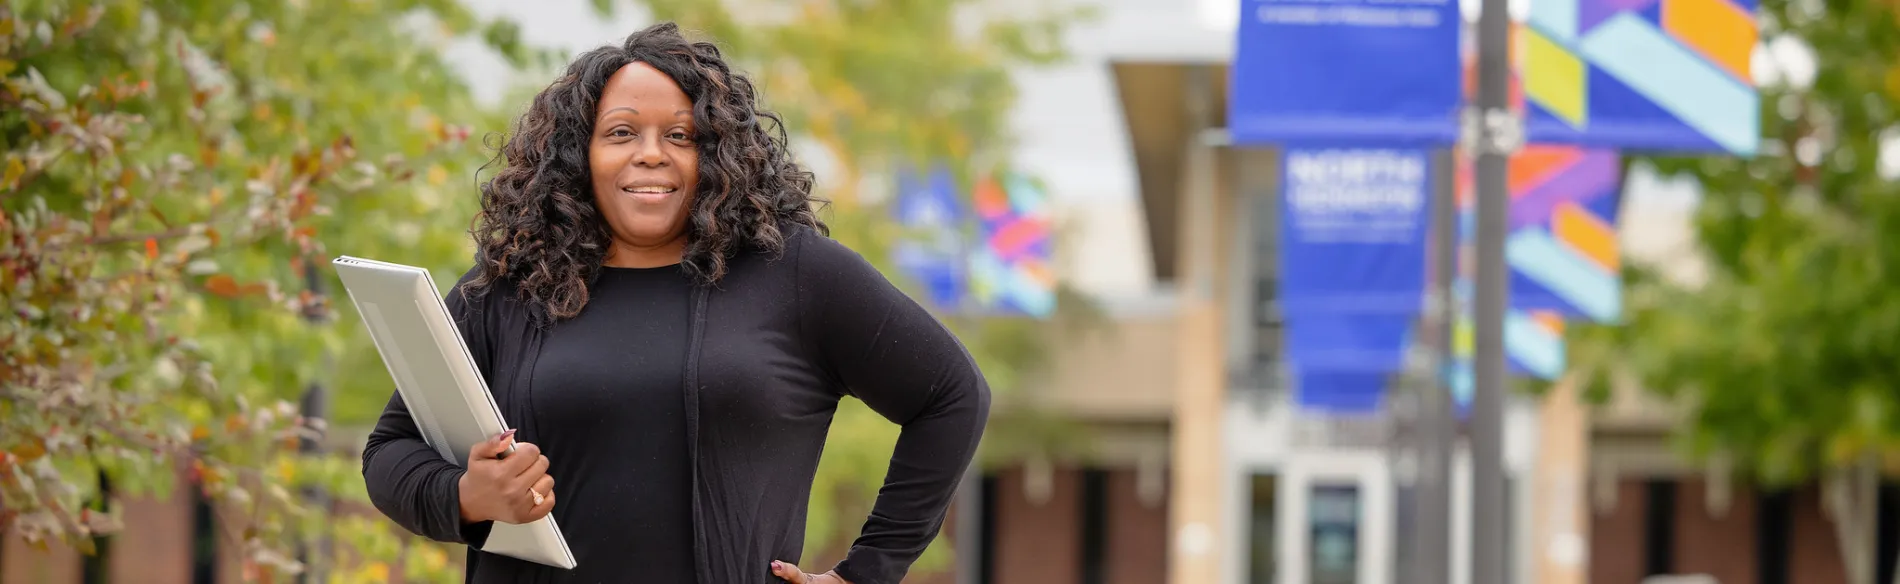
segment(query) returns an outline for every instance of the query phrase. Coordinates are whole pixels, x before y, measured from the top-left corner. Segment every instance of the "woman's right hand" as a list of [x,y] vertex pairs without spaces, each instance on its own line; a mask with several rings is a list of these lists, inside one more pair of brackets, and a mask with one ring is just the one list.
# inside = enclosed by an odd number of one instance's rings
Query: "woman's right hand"
[[[466,471],[459,481],[460,507],[463,522],[499,521],[511,524],[528,523],[545,517],[554,506],[553,478],[546,473],[550,462],[534,444],[513,442],[514,431],[510,430],[495,438],[475,444],[470,449]],[[510,443],[516,447],[513,453],[506,452]]]

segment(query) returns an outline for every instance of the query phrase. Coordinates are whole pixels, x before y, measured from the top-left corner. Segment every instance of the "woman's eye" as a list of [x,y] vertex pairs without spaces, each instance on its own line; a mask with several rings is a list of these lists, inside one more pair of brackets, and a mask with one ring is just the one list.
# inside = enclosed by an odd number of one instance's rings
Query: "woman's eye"
[[609,135],[613,137],[629,137],[634,134],[627,128],[617,128],[610,131]]
[[689,135],[683,132],[675,132],[668,135],[670,139],[685,141],[691,137]]

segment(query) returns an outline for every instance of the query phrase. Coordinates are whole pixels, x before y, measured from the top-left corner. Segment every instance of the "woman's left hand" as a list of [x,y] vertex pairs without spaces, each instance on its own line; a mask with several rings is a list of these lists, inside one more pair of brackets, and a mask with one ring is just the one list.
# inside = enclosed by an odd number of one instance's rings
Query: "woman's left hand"
[[773,561],[772,566],[772,572],[786,582],[793,584],[851,584],[833,571],[829,571],[822,574],[807,574],[795,565],[780,561]]

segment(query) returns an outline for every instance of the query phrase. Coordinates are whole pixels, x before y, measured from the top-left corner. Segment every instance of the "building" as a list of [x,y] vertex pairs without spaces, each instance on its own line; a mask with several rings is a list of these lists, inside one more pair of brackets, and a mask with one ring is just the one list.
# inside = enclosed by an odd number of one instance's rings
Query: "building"
[[[958,507],[945,535],[964,543],[957,572],[919,580],[941,584],[1262,584],[1407,583],[1408,467],[1376,422],[1309,418],[1294,411],[1275,375],[1279,321],[1274,317],[1273,205],[1278,189],[1275,151],[1230,146],[1223,133],[1232,0],[1101,0],[1101,20],[1073,34],[1073,64],[1024,78],[1022,165],[1047,178],[1075,235],[1064,246],[1065,275],[1100,301],[1107,319],[1083,334],[1052,330],[1063,347],[1026,401],[998,409],[1000,415],[1050,413],[1084,428],[1089,444],[1027,456],[984,472]],[[1629,387],[1603,410],[1583,409],[1562,386],[1548,401],[1521,401],[1508,408],[1507,463],[1511,478],[1513,581],[1546,584],[1633,584],[1657,574],[1706,574],[1723,584],[1844,583],[1839,544],[1816,485],[1779,493],[1760,493],[1718,469],[1692,467],[1670,453],[1667,434],[1676,418]],[[140,527],[117,541],[111,563],[89,562],[69,551],[35,552],[8,538],[0,552],[0,582],[233,582],[232,553],[212,535],[210,510],[184,491],[171,500],[128,502],[128,521]],[[1681,217],[1625,213],[1626,244],[1680,254]],[[1889,559],[1900,544],[1899,489],[1883,487],[1877,555]],[[1469,529],[1460,525],[1454,543],[1456,573],[1465,574]],[[1342,547],[1314,538],[1315,527],[1351,534]],[[1469,491],[1459,485],[1453,518],[1467,517]],[[526,30],[529,38],[563,35],[558,27]],[[1891,581],[1891,566],[1882,566],[1877,581]]]

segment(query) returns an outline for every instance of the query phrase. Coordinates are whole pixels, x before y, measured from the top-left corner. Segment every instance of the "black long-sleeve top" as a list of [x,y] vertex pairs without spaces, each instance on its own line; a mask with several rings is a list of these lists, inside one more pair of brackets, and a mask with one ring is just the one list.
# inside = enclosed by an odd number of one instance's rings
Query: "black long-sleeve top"
[[[688,561],[698,584],[773,583],[771,560],[800,561],[807,504],[829,423],[842,396],[854,396],[902,428],[883,486],[854,546],[835,569],[853,584],[896,584],[939,530],[953,492],[974,453],[989,412],[989,389],[971,357],[949,331],[854,252],[806,227],[790,227],[783,255],[741,254],[717,286],[687,288],[684,321],[668,305],[669,283],[664,274],[604,273],[592,286],[602,294],[619,289],[612,300],[592,299],[580,318],[541,328],[507,282],[471,300],[453,289],[445,301],[517,439],[542,445],[556,481],[556,513],[579,565],[573,573],[478,551],[489,525],[463,523],[459,515],[459,467],[426,445],[399,397],[393,396],[364,450],[363,469],[371,500],[389,518],[423,537],[469,544],[469,582],[654,581],[668,561]],[[675,340],[679,374],[669,375],[665,347],[616,346],[636,337],[652,341],[676,322],[685,329]],[[667,509],[669,497],[687,502],[685,533],[669,533]],[[612,434],[616,440],[646,440],[644,445],[602,444],[596,431],[622,415],[627,423]],[[679,383],[678,409],[639,408],[661,398],[667,382]],[[607,407],[612,391],[628,391],[626,407]],[[685,446],[668,474],[667,443]],[[644,303],[651,314],[622,315],[599,309],[635,310]],[[598,358],[598,372],[572,371]],[[604,351],[623,349],[620,361]]]

